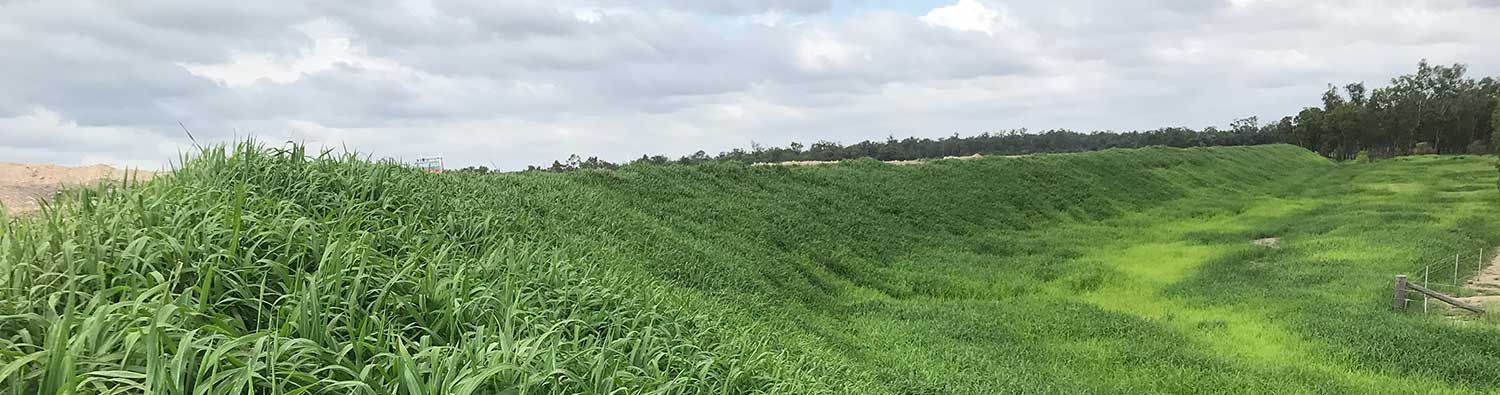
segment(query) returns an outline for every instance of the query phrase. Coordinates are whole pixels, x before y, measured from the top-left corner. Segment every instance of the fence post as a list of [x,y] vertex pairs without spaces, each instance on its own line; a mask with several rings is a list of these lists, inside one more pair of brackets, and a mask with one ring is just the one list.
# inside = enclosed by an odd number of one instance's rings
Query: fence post
[[1405,310],[1407,303],[1406,297],[1407,291],[1407,275],[1397,275],[1395,278],[1395,283],[1393,305],[1393,310]]

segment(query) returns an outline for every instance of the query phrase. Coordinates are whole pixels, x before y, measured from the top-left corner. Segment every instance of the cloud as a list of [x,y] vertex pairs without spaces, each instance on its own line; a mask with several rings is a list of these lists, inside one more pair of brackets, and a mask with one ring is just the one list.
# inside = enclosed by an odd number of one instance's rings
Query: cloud
[[830,0],[660,0],[630,1],[616,0],[603,3],[613,6],[649,6],[656,8],[695,13],[726,15],[750,15],[759,14],[770,11],[801,14],[811,14],[829,11],[834,3]]
[[72,164],[84,157],[133,163],[168,161],[189,144],[176,123],[186,123],[201,140],[225,141],[252,134],[271,142],[291,140],[394,157],[442,154],[452,163],[520,168],[577,153],[621,161],[647,153],[678,154],[822,139],[850,142],[894,135],[937,136],[1024,127],[1123,130],[1164,126],[1208,126],[1250,115],[1278,117],[1315,103],[1326,82],[1381,81],[1410,70],[1421,57],[1440,63],[1466,62],[1475,74],[1494,74],[1500,58],[1488,45],[1500,40],[1500,31],[1474,28],[1500,16],[1500,7],[1455,0],[1298,2],[1287,0],[1014,1],[956,0],[919,9],[868,1],[786,0],[745,1],[615,0],[512,1],[407,0],[220,3],[158,0],[148,4],[85,0],[0,2],[0,103],[0,156]]
[[969,31],[982,32],[988,35],[994,35],[998,24],[1005,22],[1004,15],[999,11],[988,7],[976,0],[960,0],[955,4],[934,9],[918,19],[929,24],[961,31]]
[[159,169],[167,160],[174,159],[179,152],[177,144],[154,131],[123,127],[97,126],[87,126],[63,119],[56,113],[44,108],[35,108],[26,113],[11,117],[0,118],[0,143],[0,153],[4,154],[4,161],[35,162],[48,162],[69,165],[80,165],[104,163],[150,169]]
[[291,54],[280,54],[261,52],[246,52],[235,49],[230,49],[230,55],[225,62],[207,64],[177,63],[194,75],[210,79],[234,88],[250,86],[263,81],[271,83],[286,84],[294,82],[305,75],[341,67],[390,70],[399,69],[398,65],[368,56],[361,47],[353,47],[347,35],[340,35],[328,20],[321,19],[299,25],[296,29],[305,33],[311,41],[310,47],[302,48]]

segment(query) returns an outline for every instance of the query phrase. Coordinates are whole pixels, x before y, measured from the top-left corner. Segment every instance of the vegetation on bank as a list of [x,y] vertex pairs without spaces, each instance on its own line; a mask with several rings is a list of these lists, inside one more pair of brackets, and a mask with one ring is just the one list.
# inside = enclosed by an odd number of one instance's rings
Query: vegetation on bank
[[[1500,389],[1500,336],[1487,320],[1459,323],[1417,313],[1389,313],[1389,276],[1438,259],[1496,245],[1494,175],[1484,159],[1427,156],[1341,166],[1291,145],[1179,149],[1160,148],[933,162],[923,166],[891,166],[867,159],[820,167],[751,166],[735,163],[493,175],[434,174],[342,156],[242,145],[228,152],[210,149],[170,176],[127,188],[73,191],[38,216],[7,219],[0,241],[0,390],[12,393],[558,393],[801,393],[980,394],[1007,393],[1482,393]],[[1440,354],[1445,365],[1389,356]],[[1282,237],[1280,249],[1255,247],[1252,239]]]
[[[524,237],[495,229],[538,230],[497,203],[525,192],[518,190],[475,191],[485,184],[432,176],[400,166],[372,164],[349,155],[308,157],[299,149],[267,149],[245,143],[230,150],[206,150],[169,175],[144,185],[112,190],[77,190],[46,209],[43,216],[7,219],[0,248],[0,388],[13,394],[121,393],[192,394],[270,393],[385,394],[479,394],[676,393],[754,393],[778,391],[769,357],[715,340],[706,333],[713,320],[676,312],[660,287],[619,278],[599,266],[593,252],[563,238]],[[466,189],[475,200],[445,199]]]

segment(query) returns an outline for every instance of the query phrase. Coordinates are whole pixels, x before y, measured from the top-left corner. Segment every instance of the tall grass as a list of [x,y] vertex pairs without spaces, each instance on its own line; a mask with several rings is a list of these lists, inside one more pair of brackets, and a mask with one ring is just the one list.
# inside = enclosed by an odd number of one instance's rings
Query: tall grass
[[[1500,337],[1491,320],[1459,321],[1389,310],[1389,276],[1500,243],[1500,200],[1487,191],[1495,175],[1482,158],[1423,157],[1358,164],[1334,164],[1306,150],[1286,145],[1197,149],[1160,148],[891,165],[863,159],[815,168],[714,164],[553,173],[433,175],[349,156],[249,144],[197,153],[172,175],[128,187],[72,190],[38,215],[6,219],[0,247],[0,390],[13,394],[114,393],[498,394],[619,393],[1079,394],[1084,393],[1486,393],[1499,389]],[[1445,364],[1391,357],[1393,349],[1404,355],[1441,355]],[[1252,239],[1282,237],[1280,249],[1257,248]]]
[[506,227],[506,217],[454,212],[418,199],[434,178],[412,170],[323,153],[311,158],[298,147],[272,150],[244,143],[232,149],[208,149],[171,175],[134,188],[74,191],[37,217],[7,222],[0,245],[0,387],[13,394],[116,393],[199,394],[264,393],[350,393],[381,394],[768,393],[780,390],[760,353],[723,348],[695,321],[676,318],[654,295],[660,291],[622,283],[573,246],[495,237],[484,229]]

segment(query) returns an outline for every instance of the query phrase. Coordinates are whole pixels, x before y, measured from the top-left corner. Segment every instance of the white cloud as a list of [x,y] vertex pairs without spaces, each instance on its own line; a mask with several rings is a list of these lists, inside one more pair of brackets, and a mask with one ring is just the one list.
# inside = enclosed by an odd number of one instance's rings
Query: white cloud
[[577,8],[570,11],[573,17],[579,21],[592,24],[600,22],[604,17],[603,11],[593,8]]
[[936,8],[920,18],[923,22],[936,26],[940,26],[961,31],[967,31],[982,32],[989,35],[994,35],[999,25],[1004,19],[1003,10],[992,9],[976,0],[960,0],[952,5]]
[[819,31],[811,31],[802,36],[797,45],[796,61],[798,66],[805,71],[823,73],[842,71],[852,66],[854,62],[865,58],[869,55],[860,54],[860,49],[841,41],[825,32]]
[[295,52],[283,54],[260,52],[247,52],[231,48],[228,62],[209,64],[178,63],[194,75],[218,81],[232,87],[244,87],[263,81],[285,84],[294,82],[306,75],[329,70],[341,65],[369,70],[390,71],[401,70],[400,66],[391,61],[370,56],[365,48],[353,45],[349,33],[328,19],[318,19],[301,24],[295,29],[304,33],[310,42],[309,46],[298,48]]

